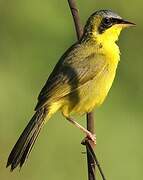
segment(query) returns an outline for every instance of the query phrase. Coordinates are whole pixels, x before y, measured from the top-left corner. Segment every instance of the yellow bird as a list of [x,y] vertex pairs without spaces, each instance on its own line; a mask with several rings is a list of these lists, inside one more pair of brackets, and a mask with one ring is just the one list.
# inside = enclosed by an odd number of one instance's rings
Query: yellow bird
[[96,138],[88,131],[71,118],[72,114],[76,114],[81,115],[91,111],[95,108],[102,104],[110,89],[114,79],[116,73],[116,69],[120,58],[120,52],[119,48],[116,43],[118,39],[120,33],[123,28],[136,25],[130,22],[123,19],[118,15],[110,10],[99,10],[91,15],[87,21],[86,25],[85,25],[83,34],[80,40],[70,47],[63,55],[58,62],[39,95],[37,105],[35,109],[35,113],[19,138],[17,142],[13,148],[10,154],[8,159],[7,166],[11,165],[11,171],[19,165],[21,167],[27,158],[40,132],[44,125],[51,117],[56,111],[60,110],[65,118],[78,127],[96,144]]

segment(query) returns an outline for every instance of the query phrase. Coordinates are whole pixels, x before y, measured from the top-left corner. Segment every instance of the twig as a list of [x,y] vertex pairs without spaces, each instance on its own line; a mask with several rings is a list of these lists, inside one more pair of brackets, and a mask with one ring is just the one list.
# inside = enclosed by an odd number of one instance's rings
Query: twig
[[[80,19],[78,12],[77,6],[76,5],[75,0],[68,0],[68,5],[69,3],[70,8],[73,18],[75,26],[77,36],[78,40],[79,40],[82,35],[83,31],[83,30]],[[88,147],[85,143],[86,146],[87,154],[88,173],[88,179],[91,180],[95,180],[95,163],[93,157],[92,157]],[[87,114],[87,129],[92,133],[94,133],[94,121],[93,112],[91,112]],[[91,145],[90,148],[92,145],[91,143]]]
[[[93,145],[88,139],[84,139],[86,140],[82,141],[82,144],[86,146],[87,156],[88,172],[88,180],[96,180],[95,171],[95,165],[97,166],[101,175],[102,179],[102,180],[106,180],[100,165],[95,153],[93,149],[94,149]],[[76,29],[77,39],[79,40],[82,35],[83,31],[83,30],[80,19],[77,7],[75,1],[76,0],[68,0],[68,3],[73,17],[75,28]],[[94,124],[94,116],[93,112],[89,112],[91,113],[87,113],[87,129],[93,134],[95,133]]]
[[98,168],[99,171],[101,175],[103,180],[107,180],[106,179],[103,172],[98,160],[95,153],[94,152],[89,142],[90,141],[85,141],[86,146],[88,150],[89,151],[92,158],[95,162],[95,164]]
[[[91,153],[90,153],[88,145],[90,145],[90,146],[92,150],[93,153],[94,151],[93,142],[91,145],[90,141],[85,140],[85,142],[87,154],[88,170],[88,179],[91,180],[96,180],[95,164],[95,162],[93,156],[91,156]],[[93,112],[89,112],[91,113],[87,113],[87,129],[93,134],[95,133],[94,124],[94,116]]]
[[78,41],[79,40],[83,33],[83,30],[79,15],[78,10],[76,5],[75,0],[68,0],[68,2],[73,18],[75,27],[77,36]]

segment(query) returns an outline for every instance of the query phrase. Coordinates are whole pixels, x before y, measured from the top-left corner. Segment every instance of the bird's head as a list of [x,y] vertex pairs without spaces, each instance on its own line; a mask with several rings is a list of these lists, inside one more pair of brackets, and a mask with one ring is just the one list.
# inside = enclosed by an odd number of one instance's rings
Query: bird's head
[[126,20],[125,20],[115,13],[110,10],[99,10],[92,14],[87,21],[87,22],[84,29],[84,35],[86,36],[90,36],[93,38],[97,39],[102,42],[103,41],[109,41],[114,42],[118,40],[118,37],[122,29],[127,28],[125,27],[135,26],[135,24]]

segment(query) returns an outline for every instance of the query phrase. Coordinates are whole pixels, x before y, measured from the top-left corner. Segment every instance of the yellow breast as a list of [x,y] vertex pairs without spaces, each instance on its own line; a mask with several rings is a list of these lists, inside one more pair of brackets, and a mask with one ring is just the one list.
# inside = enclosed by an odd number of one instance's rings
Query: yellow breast
[[[112,48],[108,43],[108,48],[106,49],[107,46],[104,46],[104,50],[103,48],[97,53],[102,53],[104,52],[105,59],[106,61],[106,65],[104,69],[102,69],[98,76],[97,76],[93,79],[78,89],[78,92],[73,92],[78,94],[80,98],[80,102],[79,100],[74,106],[69,106],[71,105],[69,101],[65,107],[64,105],[63,112],[64,114],[68,114],[72,113],[81,114],[92,111],[93,109],[94,108],[102,104],[110,89],[113,82],[115,76],[116,70],[119,60],[119,49],[117,46],[117,45],[112,46]],[[73,97],[75,97],[74,95],[73,93]]]
[[96,77],[91,83],[92,90],[90,92],[92,92],[92,94],[90,93],[91,97],[90,102],[89,104],[93,104],[91,105],[93,106],[89,107],[89,111],[91,111],[96,105],[96,107],[102,104],[110,89],[112,85],[113,81],[115,77],[117,66],[120,59],[120,52],[118,47],[114,42],[114,44],[107,41],[108,42],[107,44],[103,44],[103,48],[100,51],[100,53],[103,53],[105,57],[106,63],[107,63],[105,67],[102,71],[100,75],[101,76]]

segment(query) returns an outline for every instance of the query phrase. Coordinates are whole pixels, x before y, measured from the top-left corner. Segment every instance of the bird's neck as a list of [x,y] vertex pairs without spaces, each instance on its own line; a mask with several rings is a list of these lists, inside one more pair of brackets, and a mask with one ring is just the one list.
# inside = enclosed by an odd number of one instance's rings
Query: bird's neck
[[85,45],[86,43],[88,48],[88,46],[93,47],[90,49],[96,53],[104,55],[109,62],[109,63],[111,62],[117,64],[120,59],[120,51],[118,46],[115,41],[107,38],[106,40],[104,37],[104,39],[100,37],[96,36],[98,37],[89,37],[86,42]]
[[110,28],[110,29],[105,31],[105,32],[101,34],[97,33],[97,31],[85,33],[82,39],[81,40],[86,42],[91,45],[90,46],[94,47],[95,51],[100,54],[104,54],[104,56],[106,56],[109,61],[117,63],[120,59],[120,51],[118,45],[116,44],[116,40],[117,42],[119,36],[122,29],[121,27],[115,26],[117,27]]
[[110,62],[115,63],[115,64],[119,62],[120,58],[120,51],[118,45],[114,42],[110,41],[106,41],[102,42],[100,41],[98,42],[97,43],[98,48],[99,46],[98,51],[98,53],[104,54],[104,56],[108,58],[106,59]]

